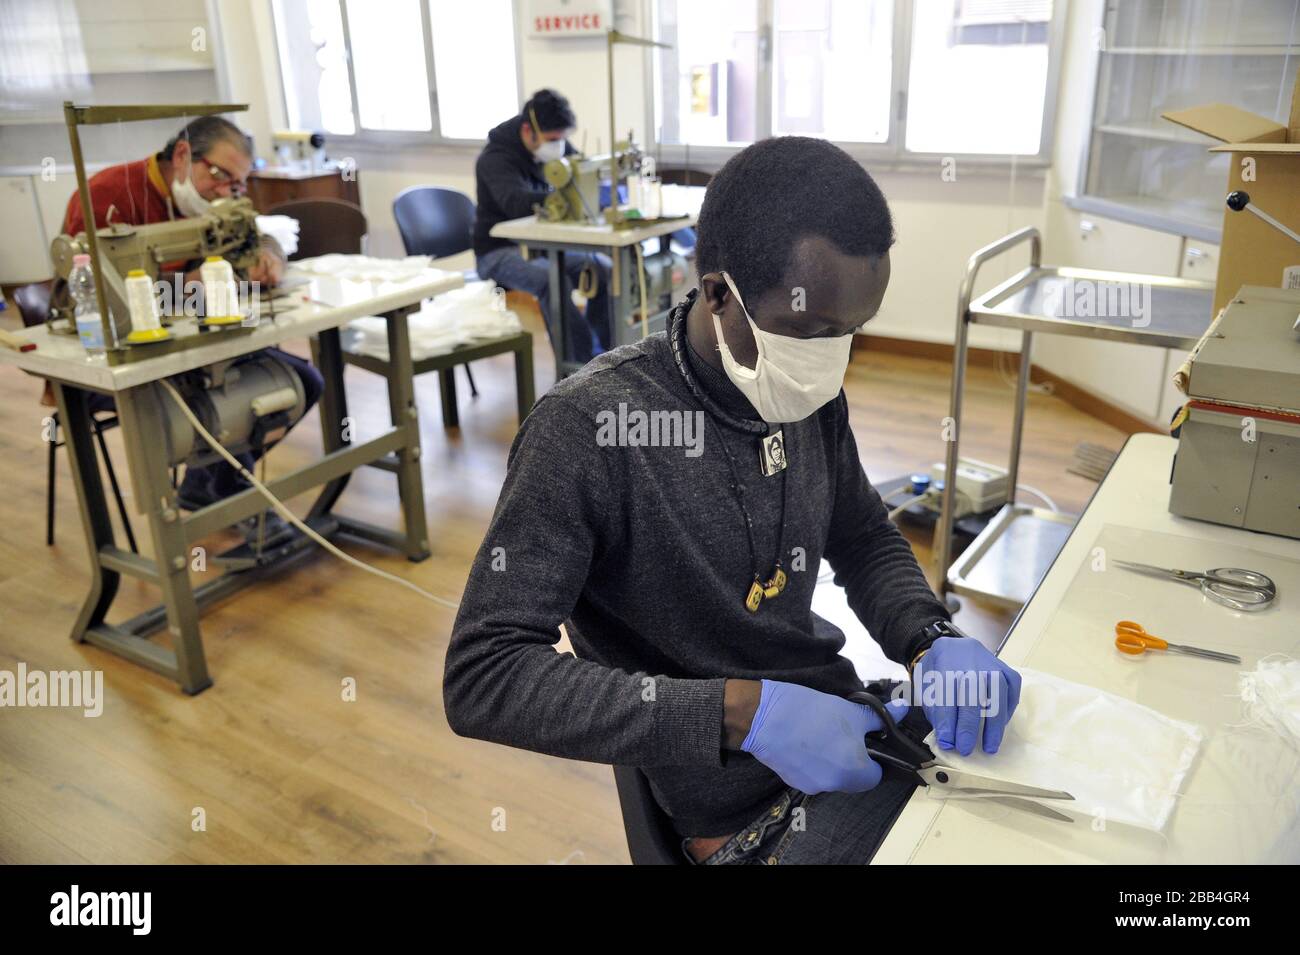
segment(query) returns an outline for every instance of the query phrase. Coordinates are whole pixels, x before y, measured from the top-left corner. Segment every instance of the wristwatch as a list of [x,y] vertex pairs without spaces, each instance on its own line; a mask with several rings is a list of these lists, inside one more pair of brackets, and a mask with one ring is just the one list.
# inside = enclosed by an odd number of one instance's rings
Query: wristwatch
[[925,654],[936,640],[943,637],[967,637],[965,633],[949,621],[945,620],[939,620],[926,627],[921,633],[923,648],[914,655],[907,668],[910,677],[916,664]]

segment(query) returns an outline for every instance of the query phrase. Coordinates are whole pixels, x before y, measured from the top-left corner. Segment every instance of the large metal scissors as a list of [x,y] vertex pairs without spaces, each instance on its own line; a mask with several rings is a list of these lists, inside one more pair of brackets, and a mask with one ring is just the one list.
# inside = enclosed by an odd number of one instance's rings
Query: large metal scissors
[[904,771],[935,791],[960,796],[979,796],[998,803],[1061,821],[1074,822],[1072,817],[1032,801],[1038,799],[1075,800],[1069,792],[1047,789],[990,777],[940,764],[927,746],[913,738],[900,728],[883,700],[871,693],[856,692],[848,695],[846,699],[868,706],[880,720],[883,728],[865,735],[868,755],[878,762]]
[[1249,612],[1265,608],[1276,598],[1277,588],[1273,581],[1264,574],[1242,568],[1224,567],[1197,572],[1166,568],[1135,562],[1116,559],[1114,563],[1130,569],[1164,576],[1199,587],[1208,598],[1232,609]]

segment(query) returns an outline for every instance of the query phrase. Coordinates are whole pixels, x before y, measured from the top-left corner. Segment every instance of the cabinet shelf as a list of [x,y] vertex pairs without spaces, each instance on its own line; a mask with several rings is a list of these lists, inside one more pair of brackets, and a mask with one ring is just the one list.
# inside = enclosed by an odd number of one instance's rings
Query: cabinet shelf
[[1124,3],[1106,3],[1100,15],[1104,47],[1098,50],[1090,123],[1073,206],[1161,231],[1215,242],[1221,227],[1227,158],[1209,151],[1216,141],[1161,118],[1163,113],[1211,102],[1223,102],[1285,123],[1296,71],[1285,58],[1300,55],[1300,45],[1276,42],[1296,35],[1293,26],[1300,21],[1300,0],[1272,0],[1268,3],[1227,5],[1208,0],[1135,0]]

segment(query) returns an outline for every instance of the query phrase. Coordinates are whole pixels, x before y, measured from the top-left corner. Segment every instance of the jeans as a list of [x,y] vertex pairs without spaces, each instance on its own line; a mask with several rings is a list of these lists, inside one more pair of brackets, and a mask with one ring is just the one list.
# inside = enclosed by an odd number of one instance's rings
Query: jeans
[[[612,270],[611,258],[603,254],[565,251],[564,256],[564,270],[567,278],[566,287],[561,294],[561,303],[565,307],[566,340],[563,357],[582,363],[610,348],[612,340],[611,299],[609,292]],[[481,278],[489,279],[505,289],[530,292],[538,299],[553,348],[558,348],[554,317],[550,314],[549,289],[550,266],[547,258],[539,257],[525,260],[516,246],[503,246],[477,258],[476,271]],[[568,290],[577,285],[579,275],[589,263],[598,271],[598,290],[587,303],[585,315],[568,305]]]
[[689,863],[698,865],[865,864],[869,862],[918,783],[900,773],[887,770],[880,784],[873,789],[862,793],[828,792],[808,795],[789,787],[762,813],[710,856],[697,863],[686,852],[684,839],[682,851]]

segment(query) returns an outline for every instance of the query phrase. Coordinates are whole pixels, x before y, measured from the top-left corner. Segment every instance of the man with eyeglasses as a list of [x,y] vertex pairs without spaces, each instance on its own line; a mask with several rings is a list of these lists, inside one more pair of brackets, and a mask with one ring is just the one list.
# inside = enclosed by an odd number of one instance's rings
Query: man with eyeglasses
[[[216,199],[242,195],[254,161],[250,139],[237,126],[218,116],[202,116],[191,121],[165,144],[162,150],[148,158],[107,167],[89,178],[88,184],[96,229],[114,223],[144,225],[204,215]],[[206,468],[188,468],[178,496],[182,506],[193,511],[244,490],[249,484],[233,467],[223,461]],[[270,286],[278,283],[284,274],[286,257],[276,240],[262,234],[258,262],[248,270],[248,280]],[[317,401],[323,389],[323,378],[310,362],[274,347],[266,350],[294,369],[302,381],[307,410]],[[69,199],[62,232],[72,236],[87,229],[79,196],[75,191]],[[198,261],[164,263],[161,273],[184,272],[184,282],[200,281]],[[91,411],[112,408],[111,396],[91,395]],[[247,452],[236,456],[250,471],[257,457]]]

